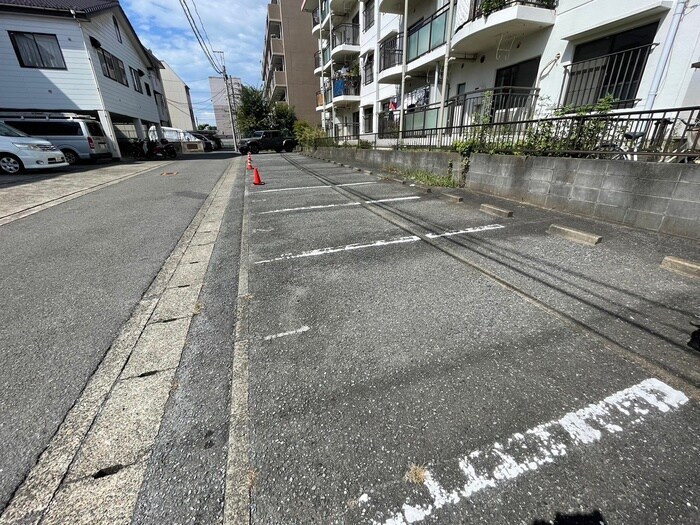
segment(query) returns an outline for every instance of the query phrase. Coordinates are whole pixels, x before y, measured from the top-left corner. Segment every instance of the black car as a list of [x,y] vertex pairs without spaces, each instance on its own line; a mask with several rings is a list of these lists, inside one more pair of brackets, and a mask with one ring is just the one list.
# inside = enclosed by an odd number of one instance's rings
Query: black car
[[263,150],[273,150],[279,153],[280,151],[292,152],[297,145],[297,141],[294,136],[290,134],[287,130],[263,130],[254,132],[252,137],[244,138],[239,141],[238,148],[241,154],[246,154],[249,152],[255,154]]

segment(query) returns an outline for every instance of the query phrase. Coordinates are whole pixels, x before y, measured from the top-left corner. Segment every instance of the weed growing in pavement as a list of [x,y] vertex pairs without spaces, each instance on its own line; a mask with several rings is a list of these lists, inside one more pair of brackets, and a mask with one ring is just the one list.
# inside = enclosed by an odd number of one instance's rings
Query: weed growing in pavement
[[406,178],[413,179],[428,186],[451,187],[456,187],[459,185],[450,177],[440,176],[426,170],[410,170],[401,174]]
[[424,483],[426,479],[427,475],[427,471],[424,466],[420,465],[411,464],[408,471],[404,474],[404,480],[405,482],[419,485]]

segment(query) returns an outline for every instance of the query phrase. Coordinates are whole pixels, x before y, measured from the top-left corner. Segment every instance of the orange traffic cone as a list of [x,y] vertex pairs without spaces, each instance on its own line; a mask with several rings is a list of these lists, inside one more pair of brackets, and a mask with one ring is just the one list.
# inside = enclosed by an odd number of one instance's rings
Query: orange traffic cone
[[251,170],[253,169],[252,162],[252,158],[251,153],[248,153],[247,164],[247,170]]
[[254,185],[264,185],[265,183],[261,180],[258,169],[256,166],[254,169]]

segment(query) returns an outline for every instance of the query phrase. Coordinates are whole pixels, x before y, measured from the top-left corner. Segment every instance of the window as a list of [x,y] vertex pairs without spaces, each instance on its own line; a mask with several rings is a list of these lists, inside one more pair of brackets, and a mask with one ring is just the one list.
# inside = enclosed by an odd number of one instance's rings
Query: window
[[373,107],[364,107],[363,110],[363,133],[373,133]]
[[118,23],[116,17],[113,16],[113,21],[115,32],[116,37],[120,44],[121,42],[122,44],[122,37]]
[[367,0],[364,7],[363,14],[363,31],[366,31],[373,26],[375,22],[375,18],[374,7],[375,5],[374,0]]
[[141,82],[140,75],[138,71],[131,67],[129,67],[132,78],[135,90],[140,93],[143,93],[143,88]]
[[122,61],[103,49],[99,48],[96,49],[100,62],[103,74],[108,77],[126,86],[129,86],[124,64]]
[[567,106],[578,107],[594,103],[610,93],[616,100],[615,108],[632,108],[636,101],[636,96],[649,54],[654,46],[653,41],[656,34],[658,22],[650,24],[585,43],[576,46],[572,63],[565,67],[566,75],[566,94],[562,103]]
[[10,37],[18,60],[21,67],[31,68],[52,69],[66,69],[65,62],[56,35],[50,34],[13,32],[9,32]]
[[151,89],[148,83],[144,83],[145,88],[147,96],[151,96]]

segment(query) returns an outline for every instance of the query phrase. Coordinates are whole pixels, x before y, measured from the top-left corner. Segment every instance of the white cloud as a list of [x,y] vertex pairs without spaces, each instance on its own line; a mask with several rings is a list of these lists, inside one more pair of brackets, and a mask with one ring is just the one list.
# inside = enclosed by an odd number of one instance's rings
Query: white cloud
[[[178,0],[122,0],[121,4],[144,45],[152,50],[157,57],[167,62],[190,88],[192,102],[202,102],[211,98],[208,77],[216,75],[196,40]],[[201,29],[199,13],[213,50],[225,51],[227,71],[231,76],[240,77],[245,84],[257,86],[261,84],[261,64],[268,0],[187,0],[191,13]],[[211,104],[194,104],[195,112],[199,121],[214,124]]]

